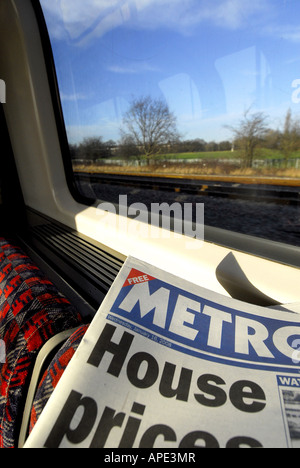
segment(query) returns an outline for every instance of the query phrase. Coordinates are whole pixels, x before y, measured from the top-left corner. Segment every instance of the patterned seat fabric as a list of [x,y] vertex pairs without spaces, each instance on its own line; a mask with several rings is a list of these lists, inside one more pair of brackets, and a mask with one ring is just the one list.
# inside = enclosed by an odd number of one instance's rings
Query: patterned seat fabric
[[60,379],[80,344],[89,326],[81,326],[76,330],[61,348],[55,356],[44,375],[40,383],[34,399],[31,413],[30,428],[30,432],[31,432]]
[[82,320],[79,314],[66,298],[60,294],[56,288],[20,248],[15,246],[4,239],[0,237],[0,339],[5,342],[6,354],[6,362],[0,365],[0,447],[7,448],[12,448],[16,446],[26,395],[36,356],[42,347],[50,338],[59,333],[82,325]]

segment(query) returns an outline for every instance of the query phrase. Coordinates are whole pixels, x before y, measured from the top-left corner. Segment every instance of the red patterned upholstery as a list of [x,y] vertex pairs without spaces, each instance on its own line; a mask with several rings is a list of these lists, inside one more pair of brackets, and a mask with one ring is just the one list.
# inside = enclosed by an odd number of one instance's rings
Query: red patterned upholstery
[[61,295],[56,288],[43,274],[39,269],[20,248],[13,245],[5,239],[0,238],[0,339],[4,340],[6,349],[6,362],[0,365],[0,447],[11,448],[16,446],[17,439],[22,416],[25,397],[36,355],[45,343],[52,337],[60,332],[74,328],[81,325],[82,321],[78,313],[66,298]]

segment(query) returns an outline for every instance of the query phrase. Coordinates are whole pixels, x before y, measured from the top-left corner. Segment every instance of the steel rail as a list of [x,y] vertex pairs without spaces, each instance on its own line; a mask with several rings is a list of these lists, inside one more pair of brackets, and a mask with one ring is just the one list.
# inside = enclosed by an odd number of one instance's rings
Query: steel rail
[[254,201],[260,203],[264,202],[289,205],[300,205],[300,186],[271,184],[247,183],[240,182],[238,178],[233,181],[188,178],[164,177],[144,175],[94,173],[92,174],[80,172],[76,172],[74,177],[77,182],[83,181],[92,184],[105,184],[164,191],[201,196],[205,196]]

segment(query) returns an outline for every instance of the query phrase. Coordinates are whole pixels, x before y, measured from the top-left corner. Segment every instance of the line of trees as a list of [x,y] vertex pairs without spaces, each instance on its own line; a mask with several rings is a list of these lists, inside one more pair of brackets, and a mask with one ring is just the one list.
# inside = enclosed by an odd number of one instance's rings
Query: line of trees
[[251,113],[250,109],[246,111],[236,126],[226,127],[232,132],[232,141],[224,141],[217,143],[213,141],[207,142],[203,139],[183,140],[178,131],[176,117],[169,109],[168,105],[162,100],[156,100],[149,97],[144,97],[139,99],[134,99],[123,118],[120,141],[116,142],[111,140],[105,141],[100,137],[85,138],[79,145],[70,145],[71,155],[73,159],[98,161],[97,160],[115,157],[124,159],[134,158],[138,160],[144,159],[148,161],[155,159],[161,154],[177,153],[238,150],[235,154],[242,159],[245,167],[252,167],[255,156],[258,148],[266,148],[280,151],[287,162],[292,153],[300,148],[300,121],[293,118],[290,109],[286,114],[282,129],[273,130],[268,126],[269,119],[267,115],[261,112]]
[[269,117],[262,112],[252,113],[248,109],[236,127],[228,127],[233,133],[235,147],[240,150],[241,157],[245,167],[252,167],[257,148],[266,148],[280,151],[286,163],[294,152],[300,149],[300,123],[299,119],[293,119],[290,108],[286,115],[282,130],[279,129],[275,130],[269,128],[268,123]]
[[[71,144],[70,147],[72,159],[82,160],[86,159],[96,161],[100,159],[109,159],[113,157],[120,159],[142,159],[146,157],[141,148],[137,146],[137,145],[132,137],[128,135],[116,142],[112,140],[105,141],[100,137],[92,137],[86,138],[78,145]],[[198,153],[203,152],[226,151],[230,151],[234,148],[232,142],[228,140],[219,142],[211,141],[208,142],[203,139],[197,138],[196,139],[182,140],[174,142],[169,141],[163,145],[161,145],[159,153],[153,156],[153,160],[160,154]]]
[[84,139],[81,143],[77,144],[71,144],[70,147],[71,158],[79,160],[87,160],[98,161],[96,160],[111,158],[114,154],[114,150],[117,146],[117,143],[111,140],[104,142],[102,137],[90,137]]

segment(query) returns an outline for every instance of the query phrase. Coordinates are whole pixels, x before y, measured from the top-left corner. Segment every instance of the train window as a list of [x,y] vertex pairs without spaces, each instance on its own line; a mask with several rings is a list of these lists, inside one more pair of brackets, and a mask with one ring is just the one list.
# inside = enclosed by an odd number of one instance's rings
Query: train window
[[125,195],[128,204],[139,202],[149,205],[155,201],[162,203],[205,203],[205,224],[212,226],[299,246],[300,238],[299,188],[300,184],[300,42],[299,25],[300,3],[292,0],[142,0],[59,0],[52,2],[41,0],[52,46],[62,107],[77,191],[83,196],[118,204]]

